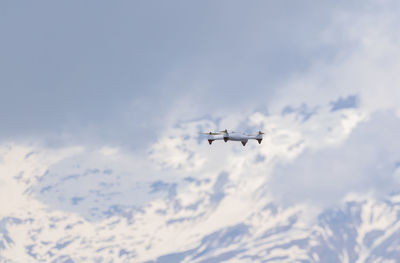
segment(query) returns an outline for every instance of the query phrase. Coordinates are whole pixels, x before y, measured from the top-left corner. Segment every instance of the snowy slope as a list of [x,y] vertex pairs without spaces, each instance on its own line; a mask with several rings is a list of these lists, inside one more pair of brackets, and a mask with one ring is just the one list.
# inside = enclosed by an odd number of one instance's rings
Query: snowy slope
[[[303,108],[287,108],[281,115],[271,116],[260,113],[223,119],[218,122],[210,118],[180,123],[159,138],[145,154],[124,151],[120,148],[107,146],[96,148],[81,146],[53,150],[38,145],[2,144],[0,151],[0,262],[276,262],[397,262],[400,257],[400,224],[400,195],[398,191],[399,159],[398,143],[384,140],[388,134],[380,132],[374,116],[367,116],[352,108],[334,109],[327,107],[311,111]],[[243,127],[244,122],[249,130],[261,129],[268,132],[262,144],[250,143],[244,148],[238,143],[215,143],[211,147],[196,134],[200,131],[229,127]],[[339,165],[328,166],[339,152],[352,162],[341,161],[343,168],[334,170]],[[385,125],[399,126],[397,119],[387,116]],[[368,147],[362,147],[369,135],[376,140]]]

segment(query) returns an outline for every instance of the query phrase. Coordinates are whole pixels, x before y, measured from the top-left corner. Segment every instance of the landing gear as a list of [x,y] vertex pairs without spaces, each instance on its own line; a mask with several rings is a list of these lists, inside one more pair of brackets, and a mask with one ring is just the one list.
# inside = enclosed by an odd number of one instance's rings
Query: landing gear
[[262,139],[257,139],[258,143],[261,144]]
[[247,142],[248,141],[241,141],[242,145],[245,146]]

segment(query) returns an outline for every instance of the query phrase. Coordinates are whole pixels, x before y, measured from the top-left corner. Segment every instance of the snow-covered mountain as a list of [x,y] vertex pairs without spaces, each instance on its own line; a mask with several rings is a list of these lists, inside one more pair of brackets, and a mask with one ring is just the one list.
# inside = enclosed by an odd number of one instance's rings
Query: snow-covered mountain
[[[400,262],[400,195],[398,184],[400,153],[400,143],[389,139],[400,125],[398,119],[387,113],[377,116],[363,114],[351,105],[341,103],[309,110],[306,106],[295,108],[288,107],[279,115],[269,115],[258,112],[247,116],[237,116],[216,120],[209,118],[179,123],[160,137],[146,153],[131,152],[117,147],[106,146],[99,148],[84,146],[54,149],[37,145],[24,145],[16,143],[4,143],[0,149],[0,262],[274,262]],[[267,133],[262,144],[216,143],[211,146],[197,135],[199,131],[229,127],[246,127],[250,130],[264,129]]]

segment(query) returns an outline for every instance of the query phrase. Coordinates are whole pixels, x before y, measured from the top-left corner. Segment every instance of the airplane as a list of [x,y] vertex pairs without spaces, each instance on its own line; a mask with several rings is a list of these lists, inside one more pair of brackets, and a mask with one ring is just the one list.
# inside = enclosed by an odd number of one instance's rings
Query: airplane
[[[202,133],[200,134],[208,135],[208,141],[210,145],[211,145],[213,141],[218,140],[223,140],[226,142],[230,140],[231,141],[239,141],[241,142],[244,147],[248,141],[252,139],[257,140],[260,145],[263,138],[264,133],[260,131],[255,135],[250,135],[243,133],[230,131],[229,133],[226,128],[224,131]],[[221,137],[215,137],[215,135],[224,135]]]

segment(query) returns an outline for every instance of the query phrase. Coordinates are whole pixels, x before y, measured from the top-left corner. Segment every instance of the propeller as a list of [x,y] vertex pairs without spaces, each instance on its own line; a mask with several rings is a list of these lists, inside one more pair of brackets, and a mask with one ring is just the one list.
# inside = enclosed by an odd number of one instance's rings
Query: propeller
[[259,131],[258,134],[254,135],[250,135],[253,136],[264,135],[265,133],[261,131]]
[[228,132],[226,128],[225,130],[216,132],[211,132],[203,133],[205,132],[201,133],[199,134],[211,135],[215,135],[228,134]]
[[219,132],[210,132],[204,133],[205,132],[199,134],[210,135],[219,135],[223,133]]

